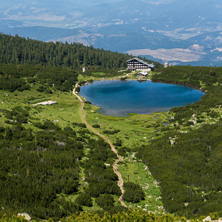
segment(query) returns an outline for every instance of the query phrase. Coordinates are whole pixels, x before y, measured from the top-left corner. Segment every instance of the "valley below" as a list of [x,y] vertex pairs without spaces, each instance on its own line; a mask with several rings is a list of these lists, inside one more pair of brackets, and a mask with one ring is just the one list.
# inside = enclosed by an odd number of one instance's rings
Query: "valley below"
[[180,0],[162,1],[155,2],[147,0],[130,1],[118,0],[112,1],[108,0],[102,1],[98,0],[93,2],[86,0],[81,3],[77,1],[74,5],[71,0],[65,0],[64,4],[57,0],[56,1],[48,0],[47,7],[45,1],[32,2],[25,0],[21,0],[17,7],[12,0],[11,0],[0,6],[0,28],[2,33],[14,35],[18,35],[22,37],[49,42],[66,42],[71,43],[76,42],[81,43],[87,46],[91,45],[97,48],[102,48],[106,50],[128,53],[134,56],[144,56],[149,59],[163,63],[168,61],[170,64],[212,66],[221,64],[221,57],[220,53],[222,36],[221,11],[221,3],[219,0],[209,1],[195,0],[195,2],[189,0],[183,3]]

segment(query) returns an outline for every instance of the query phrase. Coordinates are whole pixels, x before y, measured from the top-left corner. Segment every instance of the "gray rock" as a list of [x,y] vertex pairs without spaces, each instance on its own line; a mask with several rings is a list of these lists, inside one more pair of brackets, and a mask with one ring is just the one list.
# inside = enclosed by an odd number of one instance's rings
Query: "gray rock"
[[203,221],[207,222],[210,221],[208,222],[212,221],[210,216],[206,217]]
[[25,213],[18,213],[18,216],[24,217],[27,221],[31,221],[31,218],[29,214]]

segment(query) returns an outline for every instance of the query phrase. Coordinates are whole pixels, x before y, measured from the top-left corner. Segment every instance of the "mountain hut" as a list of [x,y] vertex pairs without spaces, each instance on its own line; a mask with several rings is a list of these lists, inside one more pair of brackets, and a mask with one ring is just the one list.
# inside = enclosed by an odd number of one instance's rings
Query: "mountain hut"
[[128,67],[126,68],[130,71],[149,71],[154,70],[154,66],[155,68],[154,64],[149,64],[142,60],[138,58],[134,58],[127,61],[127,63]]

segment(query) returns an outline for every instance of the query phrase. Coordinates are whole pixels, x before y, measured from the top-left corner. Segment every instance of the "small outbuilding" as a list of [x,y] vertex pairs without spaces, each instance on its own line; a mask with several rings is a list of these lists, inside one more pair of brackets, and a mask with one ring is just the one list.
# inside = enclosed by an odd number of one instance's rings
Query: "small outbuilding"
[[151,71],[151,70],[153,71],[155,66],[153,65],[155,64],[149,64],[142,60],[136,57],[136,58],[131,59],[127,61],[127,65],[128,65],[127,69],[130,71]]
[[140,72],[137,74],[137,77],[147,77],[148,76],[148,72],[144,71]]
[[164,68],[170,67],[169,66],[169,65],[166,61],[164,64]]

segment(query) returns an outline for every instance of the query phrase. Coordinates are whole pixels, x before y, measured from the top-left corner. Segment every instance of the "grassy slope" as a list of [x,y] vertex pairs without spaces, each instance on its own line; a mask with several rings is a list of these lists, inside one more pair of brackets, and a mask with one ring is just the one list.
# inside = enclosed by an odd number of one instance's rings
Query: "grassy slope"
[[[141,185],[145,193],[146,199],[137,204],[127,203],[128,206],[133,209],[141,208],[147,211],[164,212],[163,205],[160,196],[160,188],[146,166],[135,158],[134,149],[139,146],[148,144],[150,140],[160,137],[164,134],[164,129],[175,128],[169,122],[169,118],[173,116],[173,113],[167,112],[155,113],[148,115],[141,115],[133,114],[128,117],[119,117],[105,116],[96,112],[98,108],[92,105],[86,104],[85,108],[87,112],[87,120],[90,125],[99,124],[101,134],[105,130],[120,130],[120,132],[113,134],[105,134],[114,144],[118,138],[122,141],[122,147],[126,147],[129,148],[123,163],[120,164],[119,169],[125,182],[130,181]],[[10,93],[5,91],[0,91],[0,109],[10,109],[18,105],[21,106],[28,106],[32,107],[32,118],[36,118],[36,121],[47,119],[52,120],[62,127],[69,125],[71,126],[73,122],[81,123],[80,108],[80,102],[73,96],[72,92],[68,92],[64,93],[56,91],[52,94],[41,93],[36,91],[37,86],[33,86],[31,91],[17,92]],[[48,106],[40,106],[34,107],[33,104],[43,101],[47,101],[52,100],[59,102],[57,104]],[[84,207],[84,211],[101,210],[95,203],[93,208]],[[3,122],[7,119],[2,116],[0,119],[0,125],[7,125]],[[180,130],[184,131],[189,130],[189,127],[180,125]],[[75,200],[77,195],[67,197],[67,199]],[[117,147],[121,156],[121,147]],[[81,80],[89,78],[81,77]],[[116,198],[116,205],[118,205],[118,201]],[[84,179],[84,174],[80,176]],[[30,123],[31,129],[33,127]],[[205,116],[202,117],[206,120]]]
[[109,134],[106,134],[114,143],[118,137],[120,139],[123,141],[123,145],[131,149],[135,148],[136,146],[148,143],[150,139],[159,135],[158,131],[165,126],[164,123],[168,123],[168,119],[171,115],[166,112],[162,113],[155,113],[148,115],[140,115],[134,114],[128,117],[121,117],[105,116],[96,112],[95,113],[96,107],[91,105],[86,105],[87,113],[87,120],[91,125],[95,124],[99,124],[101,128],[100,131],[102,132],[105,130],[120,130],[120,132],[113,135]]
[[[160,113],[156,113],[148,115],[132,115],[128,117],[116,117],[104,116],[95,112],[97,108],[86,103],[87,117],[87,121],[91,124],[99,124],[101,127],[101,133],[104,130],[112,130],[116,129],[121,131],[113,135],[107,134],[114,144],[117,138],[122,140],[122,146],[130,148],[129,152],[123,163],[118,166],[125,182],[130,181],[141,185],[146,195],[146,199],[137,204],[128,204],[132,209],[136,209],[140,208],[149,211],[162,212],[164,211],[162,202],[160,196],[160,188],[144,164],[135,159],[133,152],[135,147],[147,144],[151,139],[161,137],[164,133],[164,128],[173,128],[175,127],[170,125],[166,126],[169,118],[173,116],[173,114],[168,112]],[[73,96],[71,92],[63,93],[57,91],[52,94],[40,93],[35,90],[35,85],[31,91],[17,92],[10,93],[8,92],[0,91],[0,109],[10,109],[13,107],[18,105],[23,106],[31,106],[33,108],[32,113],[32,117],[39,119],[49,119],[57,122],[60,126],[64,127],[74,122],[80,123],[81,122],[79,101]],[[58,104],[49,106],[42,106],[34,107],[32,106],[33,103],[50,100],[58,101]],[[84,211],[101,210],[95,203],[93,208],[84,207]],[[3,122],[6,120],[2,115],[0,118],[0,125],[7,125]],[[180,130],[185,131],[190,129],[189,127],[180,125]],[[77,196],[71,196],[66,198],[74,200]],[[203,115],[203,119],[206,120],[206,116]],[[208,119],[211,123],[213,120]],[[221,109],[215,111],[220,112]],[[118,204],[118,200],[116,200],[116,204]],[[41,112],[34,112],[37,110]],[[31,124],[30,127],[34,127]]]
[[[155,113],[148,115],[132,115],[128,117],[119,117],[105,116],[96,112],[95,113],[96,108],[95,106],[86,104],[87,116],[87,120],[91,125],[95,124],[99,124],[101,128],[100,130],[102,134],[104,130],[119,130],[121,131],[113,135],[109,134],[105,134],[114,144],[118,137],[118,139],[122,140],[122,146],[125,147],[130,148],[126,155],[128,156],[124,160],[124,162],[120,164],[119,169],[120,172],[123,176],[124,182],[128,182],[128,174],[129,176],[129,181],[133,182],[140,185],[145,193],[145,201],[140,201],[142,202],[136,204],[128,203],[126,204],[132,209],[143,209],[146,211],[164,212],[163,206],[160,195],[160,189],[155,180],[145,165],[137,160],[133,152],[134,148],[138,146],[147,144],[150,140],[154,138],[160,137],[164,133],[159,132],[163,126],[164,128],[166,123],[168,123],[168,118],[173,115],[167,112],[161,113]],[[120,151],[121,147],[116,147]]]
[[[37,90],[33,89],[29,91],[19,92],[10,93],[5,91],[0,91],[0,105],[1,109],[10,109],[16,106],[29,106],[34,108],[32,113],[34,118],[37,118],[42,120],[47,119],[57,122],[60,126],[64,127],[68,124],[74,122],[81,123],[80,113],[79,109],[80,105],[76,98],[72,96],[71,92],[69,93],[56,92],[52,94],[41,93],[36,91]],[[54,105],[46,106],[38,106],[34,107],[33,104],[49,100],[57,101],[58,103]],[[5,125],[4,121],[5,119],[3,116],[0,120],[0,125]],[[34,114],[35,110],[42,110],[38,113],[35,113]]]
[[[56,91],[52,94],[41,93],[36,91],[37,86],[33,86],[30,91],[18,92],[17,91],[12,93],[4,91],[0,91],[0,109],[10,109],[16,106],[28,106],[32,107],[32,121],[36,121],[48,119],[53,121],[64,128],[65,126],[70,125],[74,122],[81,123],[80,110],[80,102],[75,98],[71,92],[64,93]],[[86,104],[87,114],[87,120],[91,124],[97,123],[101,125],[101,132],[106,129],[118,129],[121,131],[114,135],[107,135],[114,143],[118,137],[123,141],[123,145],[132,149],[136,147],[139,144],[146,144],[152,138],[161,135],[155,131],[158,131],[163,122],[167,122],[168,118],[167,113],[144,115],[134,115],[122,118],[104,116],[98,113],[94,113],[95,107],[94,106]],[[130,181],[141,184],[146,194],[146,200],[138,204],[132,204],[131,208],[145,208],[148,210],[157,211],[161,211],[159,207],[162,206],[161,201],[153,201],[160,196],[160,190],[158,186],[156,186],[154,178],[150,175],[148,175],[144,165],[142,163],[138,163],[130,157],[132,153],[130,150],[129,156],[129,157],[125,159],[124,163],[120,165],[120,170],[126,182],[128,179],[128,175],[130,175]],[[54,105],[42,106],[33,107],[33,104],[44,101],[48,101],[49,100],[57,101],[58,103]],[[2,116],[0,119],[0,126],[6,126],[5,121],[6,119]],[[100,210],[95,204],[93,210]],[[91,208],[85,208],[86,212],[92,210]],[[74,200],[77,196],[71,196],[70,199]],[[31,128],[35,128],[32,124],[28,124]],[[149,185],[149,189],[146,188],[148,183]]]

